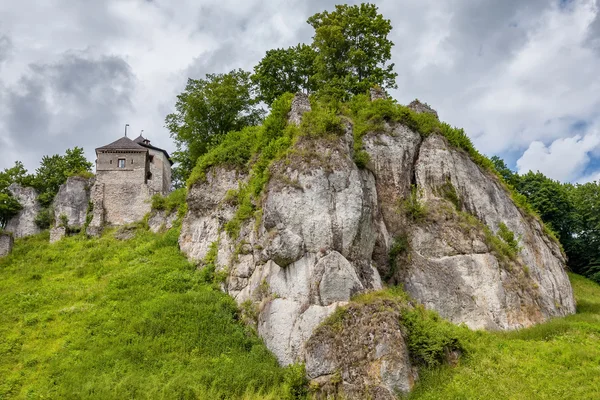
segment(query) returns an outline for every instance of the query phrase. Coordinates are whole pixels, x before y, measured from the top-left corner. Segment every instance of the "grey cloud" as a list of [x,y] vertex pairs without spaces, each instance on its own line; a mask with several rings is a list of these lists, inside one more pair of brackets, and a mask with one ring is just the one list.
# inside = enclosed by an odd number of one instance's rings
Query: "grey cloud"
[[12,40],[7,35],[4,35],[0,36],[0,66],[4,62],[10,57],[13,47]]
[[97,145],[115,138],[119,134],[117,129],[121,124],[121,115],[132,109],[130,94],[135,84],[135,77],[125,61],[116,56],[105,56],[97,59],[87,58],[82,54],[67,54],[59,62],[51,64],[30,64],[30,73],[21,79],[17,86],[10,88],[5,100],[6,115],[4,129],[10,142],[15,144],[14,150],[25,157],[40,159],[43,154],[63,153],[66,148],[77,146],[85,147],[89,155]]

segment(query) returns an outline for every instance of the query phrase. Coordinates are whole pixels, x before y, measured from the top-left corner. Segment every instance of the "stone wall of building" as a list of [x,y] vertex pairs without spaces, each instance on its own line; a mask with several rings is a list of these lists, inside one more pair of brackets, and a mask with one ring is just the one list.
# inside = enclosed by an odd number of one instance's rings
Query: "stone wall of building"
[[[108,180],[113,181],[117,180],[121,182],[127,181],[130,182],[145,182],[149,170],[147,152],[144,151],[136,152],[110,151],[112,152],[102,152],[98,154],[98,158],[96,164],[96,173],[98,177],[102,176],[104,180]],[[125,168],[119,168],[119,159],[125,159]]]
[[146,181],[152,192],[164,195],[169,193],[171,185],[171,165],[166,155],[162,151],[158,151],[153,149],[149,149],[149,169],[151,173],[151,178]]
[[14,244],[14,240],[12,235],[8,233],[0,233],[0,257],[3,257],[9,255],[12,251],[13,246]]

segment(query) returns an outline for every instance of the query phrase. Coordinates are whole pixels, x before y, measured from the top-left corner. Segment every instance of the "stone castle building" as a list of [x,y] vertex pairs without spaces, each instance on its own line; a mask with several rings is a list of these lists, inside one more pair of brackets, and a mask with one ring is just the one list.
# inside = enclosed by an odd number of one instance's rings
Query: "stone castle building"
[[93,208],[93,218],[88,230],[90,234],[96,234],[95,230],[101,228],[104,224],[111,225],[122,225],[141,220],[151,209],[150,198],[155,194],[165,195],[169,193],[171,185],[171,167],[173,163],[166,151],[152,145],[149,140],[141,136],[133,140],[125,136],[114,142],[96,149],[96,180],[91,193]]

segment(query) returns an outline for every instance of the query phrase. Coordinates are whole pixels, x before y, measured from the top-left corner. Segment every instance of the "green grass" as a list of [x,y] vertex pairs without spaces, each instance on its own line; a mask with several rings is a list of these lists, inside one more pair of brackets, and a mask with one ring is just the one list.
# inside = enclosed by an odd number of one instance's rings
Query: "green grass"
[[461,342],[467,353],[455,368],[445,367],[421,371],[421,380],[409,400],[439,399],[600,399],[600,286],[580,276],[571,274],[570,278],[574,288],[578,305],[577,314],[563,318],[558,318],[534,327],[517,331],[491,333],[458,328]]
[[0,262],[0,399],[187,399],[288,398],[290,382],[298,384],[298,369],[282,369],[255,333],[239,322],[239,312],[233,300],[203,280],[201,275],[180,253],[177,246],[178,230],[174,229],[158,236],[141,229],[131,241],[116,241],[109,232],[99,239],[86,239],[82,236],[74,236],[52,245],[48,244],[48,233],[17,241],[13,254]]

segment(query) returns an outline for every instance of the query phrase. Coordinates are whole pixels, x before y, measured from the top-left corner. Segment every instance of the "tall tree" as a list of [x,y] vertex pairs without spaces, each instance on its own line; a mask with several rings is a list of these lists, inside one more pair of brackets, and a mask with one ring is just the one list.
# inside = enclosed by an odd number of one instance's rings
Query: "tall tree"
[[374,86],[379,86],[383,88],[396,88],[395,79],[397,75],[393,70],[394,64],[387,64],[391,57],[391,50],[393,43],[387,38],[392,28],[390,20],[384,19],[374,4],[364,3],[360,5],[337,5],[335,11],[318,13],[309,18],[307,22],[315,29],[312,46],[316,49],[317,55],[315,60],[316,78],[320,87],[325,92],[341,98],[348,98],[350,95],[364,93]]
[[165,122],[176,145],[177,150],[173,154],[173,160],[178,163],[174,171],[175,178],[181,181],[187,179],[198,158],[230,131],[239,130],[246,126],[255,125],[262,120],[263,111],[257,105],[249,72],[238,69],[225,74],[207,74],[205,79],[188,79],[185,91],[178,95],[174,113],[167,115]]
[[286,49],[276,49],[267,51],[266,55],[254,68],[254,73],[252,76],[252,80],[258,87],[259,94],[258,99],[270,105],[276,99],[286,92],[292,93],[303,92],[308,94],[314,91],[315,87],[313,77],[315,73],[314,64],[316,53],[312,47],[304,44],[298,44],[297,46]]
[[0,172],[0,229],[4,228],[9,220],[22,208],[21,204],[16,200],[8,190],[8,187],[13,183],[17,183],[23,185],[30,185],[33,181],[33,176],[28,174],[23,164],[18,160],[12,168],[6,168]]

